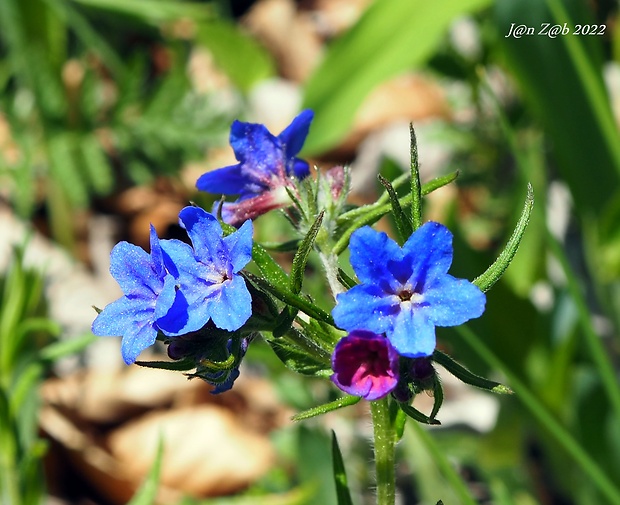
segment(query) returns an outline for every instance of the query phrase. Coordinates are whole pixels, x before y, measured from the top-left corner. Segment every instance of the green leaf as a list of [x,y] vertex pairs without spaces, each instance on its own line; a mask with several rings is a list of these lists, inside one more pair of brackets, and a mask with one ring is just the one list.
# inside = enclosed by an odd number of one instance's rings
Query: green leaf
[[64,193],[75,207],[85,207],[89,201],[88,192],[85,181],[76,163],[75,154],[75,139],[73,135],[65,132],[52,135],[49,139],[48,144],[48,153],[53,177],[62,188]]
[[348,275],[345,271],[340,268],[338,270],[338,281],[344,286],[348,289],[350,289],[356,285],[357,285],[357,282]]
[[433,384],[433,396],[434,402],[432,410],[430,416],[431,419],[435,419],[443,403],[444,397],[443,388],[439,376],[435,373]]
[[286,286],[286,284],[277,286],[271,283],[266,279],[261,278],[246,271],[244,275],[258,287],[270,293],[276,298],[298,309],[306,314],[329,324],[334,325],[333,318],[326,312],[312,303],[302,296],[292,293]]
[[423,424],[434,425],[441,425],[440,421],[433,418],[430,418],[419,411],[413,407],[404,403],[399,403],[400,408],[402,409],[405,414],[415,420]]
[[413,232],[412,224],[408,216],[404,213],[397,196],[396,192],[389,181],[379,174],[378,178],[380,182],[386,190],[389,195],[392,212],[400,240],[401,246],[410,237]]
[[[571,34],[553,39],[543,36],[531,36],[519,38],[505,37],[506,33],[499,33],[497,40],[508,67],[513,75],[530,110],[541,122],[553,147],[552,153],[557,161],[556,168],[568,184],[579,214],[590,213],[597,216],[617,195],[616,190],[620,183],[620,149],[619,134],[602,76],[604,57],[603,37],[581,36]],[[509,28],[512,23],[535,27],[547,23],[567,24],[573,31],[575,23],[597,23],[593,10],[586,2],[561,2],[557,0],[523,0],[516,2],[495,2],[495,27]],[[557,76],[562,76],[563,86],[557,86]]]
[[134,0],[130,1],[122,0],[71,0],[75,3],[85,6],[108,11],[112,13],[134,17],[143,22],[151,23],[157,26],[162,22],[176,20],[182,18],[188,18],[197,21],[211,19],[214,15],[212,6],[198,3],[172,0]]
[[40,352],[40,357],[46,361],[53,362],[58,360],[63,357],[75,354],[80,352],[98,339],[99,338],[90,333],[81,337],[59,342],[55,342],[43,348]]
[[252,259],[265,279],[272,284],[278,286],[289,286],[289,280],[288,276],[281,267],[263,247],[254,242],[252,250]]
[[446,354],[438,350],[435,350],[432,356],[433,360],[445,368],[456,377],[467,384],[499,394],[511,394],[514,392],[508,387],[496,382],[488,380],[473,373]]
[[291,417],[292,421],[299,421],[307,419],[340,409],[341,408],[356,404],[361,400],[361,397],[347,395],[336,400],[301,412]]
[[286,367],[300,374],[312,376],[328,376],[332,373],[327,362],[322,361],[305,350],[298,346],[281,339],[266,339],[276,355]]
[[45,0],[51,9],[55,11],[58,16],[71,27],[75,34],[89,50],[96,52],[106,66],[114,73],[118,75],[123,75],[126,71],[123,61],[115,51],[108,43],[103,36],[100,36],[92,27],[88,21],[70,2],[59,0]]
[[528,191],[523,209],[514,231],[504,249],[492,265],[482,274],[471,282],[479,287],[484,292],[488,291],[499,279],[508,267],[517,251],[530,219],[534,202],[534,197],[532,187],[528,183]]
[[83,159],[85,172],[89,183],[95,193],[99,195],[106,195],[112,190],[114,183],[114,179],[111,167],[98,139],[94,134],[82,136],[80,140],[81,155]]
[[411,182],[412,207],[411,209],[413,230],[417,230],[422,225],[422,196],[419,167],[419,160],[417,140],[413,123],[410,123],[410,152],[411,160],[410,164]]
[[301,243],[294,257],[290,277],[290,287],[292,292],[296,294],[300,293],[305,273],[305,269],[309,255],[313,247],[317,235],[321,227],[324,214],[322,210],[318,215],[311,227]]
[[337,502],[338,505],[353,505],[348,485],[347,477],[341,452],[336,437],[335,433],[332,429],[332,456],[334,480],[336,488]]
[[433,3],[432,8],[422,0],[382,0],[374,2],[352,28],[332,44],[323,62],[310,78],[306,88],[304,107],[315,110],[315,119],[303,151],[308,154],[323,152],[336,144],[349,132],[355,113],[366,96],[379,84],[419,65],[431,55],[452,20],[459,15],[477,10],[490,4],[491,0],[439,0]]
[[278,338],[285,334],[291,327],[299,311],[290,306],[286,306],[278,316],[276,319],[274,327],[272,333],[275,338]]
[[390,401],[389,405],[390,413],[390,419],[391,423],[394,428],[395,438],[396,443],[402,439],[404,432],[407,416],[403,410],[399,407],[399,402],[395,401]]
[[160,437],[157,448],[157,451],[154,463],[146,479],[128,504],[129,505],[150,505],[154,504],[159,486],[159,482],[164,449],[164,440]]
[[[338,219],[349,227],[341,233],[341,237],[333,247],[333,253],[338,255],[344,251],[348,244],[352,233],[357,229],[365,225],[371,225],[392,210],[391,203],[379,204],[375,203],[347,212]],[[458,176],[460,172],[456,171],[450,174],[436,178],[423,185],[421,191],[422,197],[454,181]],[[399,199],[399,203],[402,208],[409,207],[412,203],[412,195],[410,193]]]
[[200,24],[197,36],[197,42],[206,46],[212,54],[217,65],[222,69],[235,85],[244,92],[248,92],[253,85],[275,74],[275,64],[269,53],[251,37],[240,30],[238,26],[231,22],[219,19]]
[[196,368],[196,364],[195,360],[188,358],[176,361],[137,361],[134,363],[142,367],[177,371],[187,371]]

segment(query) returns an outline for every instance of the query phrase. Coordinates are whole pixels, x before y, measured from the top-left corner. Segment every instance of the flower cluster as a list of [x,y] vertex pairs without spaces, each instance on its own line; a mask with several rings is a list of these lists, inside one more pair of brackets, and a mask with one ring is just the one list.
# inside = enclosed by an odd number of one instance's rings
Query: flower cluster
[[459,325],[482,314],[485,307],[485,296],[478,287],[463,279],[457,279],[447,273],[452,263],[452,235],[446,227],[434,222],[427,222],[413,233],[402,248],[385,234],[366,226],[355,231],[350,240],[351,264],[361,284],[337,296],[337,304],[332,312],[336,325],[351,333],[337,345],[333,358],[333,381],[344,391],[370,399],[383,397],[395,389],[398,382],[400,364],[392,357],[397,354],[404,358],[420,358],[432,355],[435,348],[435,327]]
[[[92,325],[96,335],[122,335],[122,355],[127,364],[135,362],[141,351],[153,344],[158,337],[166,342],[170,359],[190,363],[196,375],[216,386],[215,393],[229,389],[238,375],[240,363],[258,327],[280,337],[289,330],[295,333],[295,315],[307,305],[280,308],[271,298],[296,300],[288,285],[277,287],[268,279],[248,285],[240,271],[252,260],[252,219],[272,209],[297,205],[296,214],[304,218],[294,223],[303,239],[296,260],[307,257],[322,226],[321,245],[314,244],[323,259],[330,287],[337,281],[337,254],[320,248],[335,239],[349,186],[348,169],[336,167],[311,182],[299,183],[309,175],[308,163],[296,157],[305,142],[314,113],[303,110],[282,133],[275,137],[262,125],[234,121],[229,139],[239,163],[206,173],[196,182],[199,190],[238,195],[238,201],[215,205],[214,215],[220,212],[223,220],[239,229],[226,236],[216,216],[194,206],[182,209],[178,218],[192,245],[178,240],[160,240],[152,227],[150,253],[123,241],[116,246],[111,254],[111,272],[125,294],[102,311]],[[435,326],[456,326],[483,314],[486,296],[473,283],[447,274],[452,262],[452,233],[442,224],[427,222],[411,234],[402,247],[384,234],[364,225],[352,233],[349,245],[351,264],[360,283],[338,294],[332,314],[336,327],[349,333],[334,346],[331,362],[331,381],[344,392],[375,401],[391,393],[401,402],[409,401],[413,391],[424,389],[433,373],[431,358],[435,349]],[[297,265],[299,288],[304,265]]]
[[251,316],[251,298],[240,270],[251,260],[253,225],[248,221],[237,232],[225,237],[220,224],[214,216],[197,207],[186,207],[180,212],[179,222],[187,231],[194,247],[177,240],[160,240],[151,226],[151,250],[150,255],[137,246],[124,242],[117,244],[111,254],[111,272],[125,295],[103,309],[94,321],[92,328],[93,333],[100,336],[115,335],[122,336],[122,355],[127,364],[135,362],[140,352],[153,344],[159,332],[170,337],[188,334],[200,330],[210,321],[221,330],[233,331],[239,329]]

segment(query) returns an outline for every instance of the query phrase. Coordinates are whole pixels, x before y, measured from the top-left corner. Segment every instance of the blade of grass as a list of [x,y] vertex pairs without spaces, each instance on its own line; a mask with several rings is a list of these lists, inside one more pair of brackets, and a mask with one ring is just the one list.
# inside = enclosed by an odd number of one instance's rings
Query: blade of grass
[[511,388],[527,410],[547,431],[550,435],[566,452],[581,469],[604,496],[613,504],[620,505],[620,489],[615,485],[590,456],[579,444],[568,431],[568,430],[557,421],[540,401],[530,390],[484,343],[481,339],[465,326],[460,326],[455,329],[463,339],[479,357],[491,367],[504,373]]

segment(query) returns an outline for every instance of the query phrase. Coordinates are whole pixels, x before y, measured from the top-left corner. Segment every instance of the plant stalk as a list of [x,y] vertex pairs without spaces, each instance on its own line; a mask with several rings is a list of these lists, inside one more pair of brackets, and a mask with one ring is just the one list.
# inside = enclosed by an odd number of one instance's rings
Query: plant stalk
[[393,424],[390,417],[388,398],[370,402],[370,408],[372,417],[374,436],[375,459],[377,494],[377,505],[395,505],[395,433]]

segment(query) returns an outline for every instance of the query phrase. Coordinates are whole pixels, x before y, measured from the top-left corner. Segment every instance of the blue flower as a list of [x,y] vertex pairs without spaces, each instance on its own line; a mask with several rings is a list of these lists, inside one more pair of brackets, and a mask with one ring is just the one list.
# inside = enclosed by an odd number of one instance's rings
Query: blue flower
[[176,321],[168,326],[165,321],[160,323],[160,328],[169,336],[180,335],[199,330],[211,319],[217,328],[229,331],[238,330],[251,316],[251,297],[240,271],[251,259],[253,225],[249,220],[234,233],[225,237],[220,224],[214,216],[197,207],[186,207],[179,214],[180,224],[185,228],[194,247],[177,240],[161,241],[166,267],[176,281],[177,289],[182,295],[187,304],[186,317],[182,326]]
[[223,203],[222,208],[222,216],[225,222],[237,226],[270,210],[290,205],[291,201],[285,188],[294,189],[293,178],[301,180],[309,175],[309,167],[308,163],[296,157],[301,149],[308,134],[313,115],[313,111],[305,110],[298,115],[287,128],[276,137],[270,133],[264,125],[235,121],[231,126],[230,142],[239,163],[205,173],[198,180],[196,185],[199,190],[217,194],[240,195],[236,202]]
[[485,307],[485,296],[478,287],[466,280],[453,277],[447,273],[452,263],[452,235],[446,226],[429,221],[413,233],[402,248],[386,235],[366,226],[355,231],[350,240],[351,264],[361,283],[348,291],[337,296],[337,304],[332,313],[337,325],[346,330],[366,330],[385,335],[400,355],[408,357],[430,356],[435,348],[435,326],[455,326],[482,315]]
[[399,377],[399,355],[390,343],[385,337],[368,331],[356,330],[340,340],[336,346],[332,358],[332,368],[334,373],[331,377],[332,382],[345,392],[356,396],[360,396],[370,401],[382,398],[391,392],[397,385]]
[[122,336],[121,352],[125,362],[129,364],[135,362],[140,352],[155,343],[160,323],[169,328],[178,328],[186,318],[187,303],[182,294],[176,288],[176,279],[165,270],[161,244],[153,227],[151,225],[150,241],[152,253],[148,254],[142,249],[126,242],[121,242],[115,246],[111,254],[111,273],[122,289],[124,296],[106,306],[93,322],[92,331],[97,336]]

